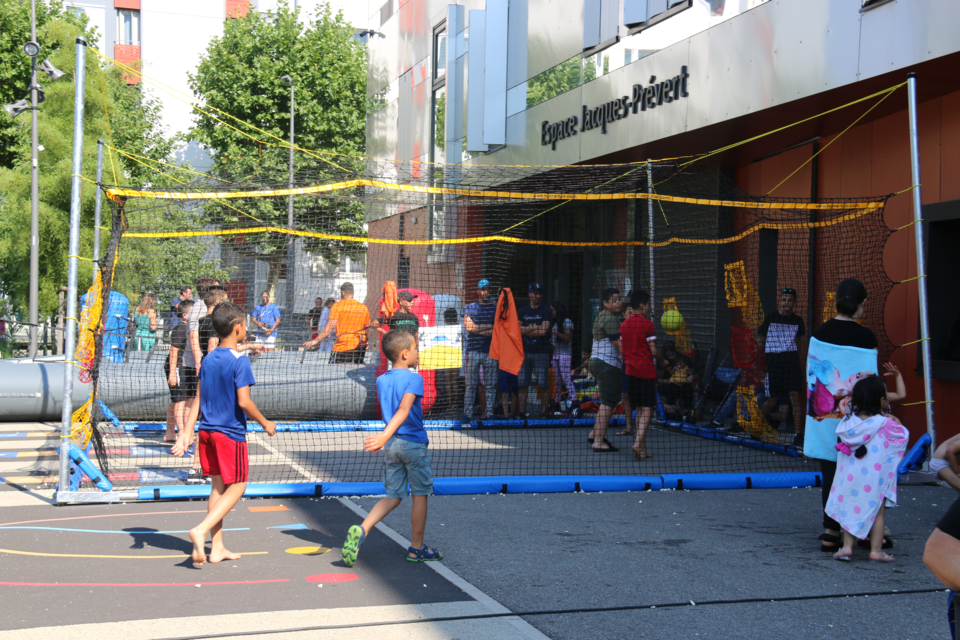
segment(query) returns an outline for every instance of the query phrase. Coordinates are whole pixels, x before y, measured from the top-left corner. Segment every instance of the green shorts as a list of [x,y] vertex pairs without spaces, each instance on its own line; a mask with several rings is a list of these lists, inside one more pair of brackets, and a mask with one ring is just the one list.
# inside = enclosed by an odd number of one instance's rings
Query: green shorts
[[597,358],[591,358],[590,363],[590,370],[596,379],[598,384],[600,404],[604,406],[615,407],[620,403],[622,396],[622,368],[611,365]]

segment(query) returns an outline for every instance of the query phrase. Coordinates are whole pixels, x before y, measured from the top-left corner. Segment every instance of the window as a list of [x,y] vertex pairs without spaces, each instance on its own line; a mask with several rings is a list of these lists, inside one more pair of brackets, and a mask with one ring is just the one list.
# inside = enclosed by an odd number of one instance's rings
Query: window
[[140,11],[131,9],[119,9],[117,17],[117,44],[140,46]]
[[434,75],[434,81],[441,80],[445,77],[445,72],[447,53],[447,37],[446,28],[444,25],[439,32],[435,33],[434,50],[434,58],[435,62]]
[[340,264],[339,269],[340,273],[362,274],[365,273],[365,264],[362,257],[349,257],[343,254],[340,258]]

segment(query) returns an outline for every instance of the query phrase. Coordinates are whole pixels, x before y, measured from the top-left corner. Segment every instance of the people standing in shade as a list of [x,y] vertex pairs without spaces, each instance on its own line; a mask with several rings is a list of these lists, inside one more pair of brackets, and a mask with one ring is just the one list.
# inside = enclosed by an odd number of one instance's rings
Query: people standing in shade
[[632,451],[635,460],[640,461],[653,456],[646,449],[646,435],[656,403],[656,373],[655,358],[659,357],[656,345],[655,327],[649,316],[651,309],[649,292],[643,291],[634,291],[630,305],[635,311],[621,326],[621,336],[630,404],[636,409],[636,439]]
[[791,415],[794,425],[794,445],[801,446],[802,442],[805,402],[801,400],[801,394],[804,390],[803,369],[800,360],[801,339],[806,335],[803,319],[793,312],[796,300],[796,291],[791,288],[781,288],[777,302],[777,311],[767,315],[758,329],[758,336],[764,348],[767,366],[769,394],[762,408],[763,415],[778,425]]
[[156,297],[152,294],[145,294],[140,303],[135,310],[135,344],[136,350],[143,351],[151,351],[156,343],[156,335],[158,324],[158,315],[155,308],[157,301]]
[[368,344],[368,331],[371,326],[370,313],[366,306],[354,299],[354,288],[351,282],[346,282],[341,285],[341,300],[333,305],[328,322],[315,339],[303,343],[305,347],[311,347],[321,342],[336,331],[336,341],[333,347],[333,363],[342,364],[363,364]]
[[195,302],[185,320],[188,324],[188,342],[186,350],[183,356],[184,365],[188,376],[187,385],[188,396],[185,411],[189,412],[196,397],[197,383],[197,376],[201,368],[202,354],[199,336],[199,323],[202,318],[207,315],[207,309],[202,296],[210,290],[223,290],[218,279],[208,276],[200,278],[197,282],[196,290],[200,297]]
[[186,286],[180,288],[179,295],[173,298],[170,304],[170,312],[171,312],[169,328],[171,330],[182,321],[182,317],[179,313],[178,308],[179,303],[186,300],[192,300],[192,287]]
[[[850,278],[839,282],[835,294],[836,316],[823,324],[813,332],[807,362],[808,376],[820,368],[822,361],[815,360],[816,341],[832,345],[851,348],[843,350],[849,362],[840,361],[840,354],[836,354],[830,364],[831,374],[835,371],[847,372],[854,369],[861,370],[863,362],[868,362],[873,374],[877,372],[876,353],[879,345],[873,331],[858,323],[866,308],[867,292],[863,284],[857,279]],[[825,420],[815,417],[816,407],[810,407],[811,415],[807,415],[804,438],[804,456],[819,459],[822,473],[822,508],[826,507],[837,468],[837,436],[835,429],[836,421]],[[824,532],[820,537],[821,551],[833,553],[841,548],[841,525],[822,510]],[[883,549],[891,548],[894,542],[886,538],[883,543]],[[846,396],[852,391],[853,384],[841,391]],[[807,405],[817,403],[814,396]]]
[[270,296],[268,291],[261,292],[261,304],[255,306],[251,319],[257,327],[255,338],[257,343],[264,345],[266,351],[274,351],[277,338],[277,328],[281,321],[281,316],[280,311],[276,304],[270,301]]
[[[467,422],[471,419],[482,368],[483,376],[482,384],[485,388],[484,403],[481,409],[480,419],[484,420],[492,418],[498,388],[499,370],[497,361],[489,357],[490,347],[496,309],[496,303],[492,296],[493,288],[489,280],[483,279],[477,283],[479,301],[467,305],[463,313],[463,326],[466,333],[466,359],[464,405],[462,422]],[[504,409],[506,414],[509,406],[505,404]]]
[[537,386],[541,409],[546,406],[548,382],[550,331],[554,316],[550,307],[542,304],[542,286],[538,283],[533,283],[528,286],[529,304],[518,311],[521,334],[523,338],[524,360],[518,376],[519,397],[518,410],[521,418],[528,418],[527,401],[532,374],[536,376]]
[[397,296],[400,309],[390,317],[381,317],[373,324],[377,328],[379,333],[384,334],[392,330],[400,330],[408,332],[419,342],[419,331],[420,325],[417,316],[412,312],[413,302],[418,296],[409,291],[400,291]]
[[[622,399],[624,411],[624,429],[615,434],[619,436],[624,435],[633,435],[634,431],[634,424],[633,417],[634,409],[631,405],[628,389],[628,380],[625,363],[622,370]],[[636,312],[632,305],[633,295],[631,291],[623,301],[621,308],[621,325]]]
[[574,323],[568,316],[564,305],[557,300],[551,306],[554,316],[551,339],[553,347],[553,356],[552,361],[555,374],[556,387],[555,402],[560,404],[562,396],[562,390],[566,392],[568,401],[576,398],[571,376],[572,346]]
[[621,324],[619,315],[621,304],[621,295],[619,289],[609,288],[602,292],[602,308],[594,323],[592,332],[593,342],[590,369],[597,382],[600,406],[594,427],[587,439],[592,443],[594,452],[612,452],[618,450],[605,436],[614,409],[621,400],[622,390],[622,369],[623,363],[621,339]]

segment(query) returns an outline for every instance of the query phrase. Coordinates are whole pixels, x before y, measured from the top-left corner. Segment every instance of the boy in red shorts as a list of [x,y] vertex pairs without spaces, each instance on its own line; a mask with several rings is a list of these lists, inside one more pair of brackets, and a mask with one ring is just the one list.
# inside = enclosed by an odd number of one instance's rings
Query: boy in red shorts
[[172,452],[177,456],[184,456],[200,412],[198,451],[203,474],[213,477],[207,517],[188,533],[195,547],[191,556],[195,568],[201,568],[206,560],[204,545],[208,531],[212,541],[209,562],[216,563],[241,557],[224,548],[222,536],[222,520],[244,494],[248,473],[248,459],[246,437],[246,417],[250,416],[262,426],[269,436],[275,435],[276,425],[261,414],[250,397],[250,386],[256,384],[248,358],[237,350],[237,345],[246,338],[244,311],[235,305],[225,302],[218,305],[212,315],[213,328],[220,338],[219,346],[204,358],[198,383],[199,402],[194,403]]

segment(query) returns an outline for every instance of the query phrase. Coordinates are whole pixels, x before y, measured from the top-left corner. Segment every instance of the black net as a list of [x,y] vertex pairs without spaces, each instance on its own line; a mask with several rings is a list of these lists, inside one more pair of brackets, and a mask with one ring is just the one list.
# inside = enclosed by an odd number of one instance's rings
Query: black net
[[[122,329],[106,333],[97,351],[96,397],[106,409],[92,408],[111,479],[117,487],[187,482],[194,459],[173,457],[168,442],[183,419],[183,407],[172,404],[168,375],[174,303],[191,296],[199,301],[188,321],[198,321],[204,290],[217,279],[225,293],[206,292],[208,303],[224,298],[245,309],[249,341],[261,346],[247,351],[257,383],[250,392],[259,409],[281,427],[272,439],[249,421],[250,482],[272,483],[378,481],[383,471],[380,456],[362,452],[362,438],[382,429],[375,381],[389,366],[378,344],[385,331],[406,329],[415,318],[425,390],[422,402],[437,477],[604,475],[817,470],[796,445],[809,404],[803,368],[806,336],[835,312],[832,294],[839,279],[855,276],[865,282],[875,308],[881,308],[892,284],[881,266],[883,246],[890,232],[882,221],[885,198],[814,201],[753,196],[741,192],[721,169],[666,162],[625,165],[550,167],[451,166],[297,156],[292,193],[284,156],[237,159],[231,175],[210,175],[172,189],[109,189],[114,218],[111,246],[120,255],[103,295],[105,317],[122,320]],[[637,462],[631,452],[635,419],[605,368],[617,359],[593,339],[604,291],[614,287],[626,302],[631,291],[649,291],[659,359],[649,373],[658,381],[653,420],[643,443],[651,457]],[[520,376],[511,379],[490,356],[486,327],[499,296],[509,289],[523,324],[544,327],[540,336],[528,334]],[[607,439],[621,451],[597,456],[587,441],[599,407],[613,398],[617,401]],[[882,358],[893,350],[877,313],[863,319],[879,338]],[[196,362],[189,343],[174,366],[187,381]],[[211,335],[188,323],[204,346]]]

